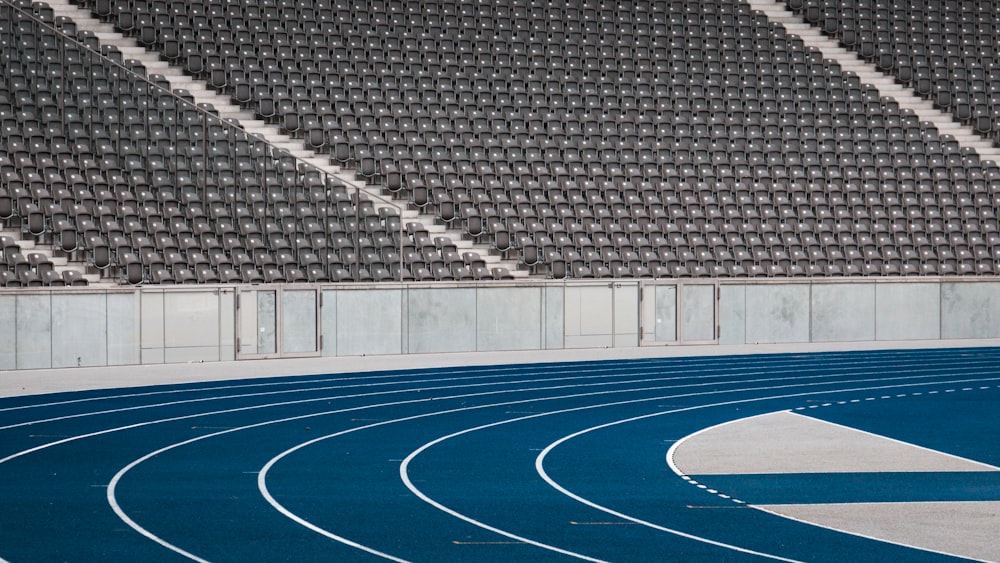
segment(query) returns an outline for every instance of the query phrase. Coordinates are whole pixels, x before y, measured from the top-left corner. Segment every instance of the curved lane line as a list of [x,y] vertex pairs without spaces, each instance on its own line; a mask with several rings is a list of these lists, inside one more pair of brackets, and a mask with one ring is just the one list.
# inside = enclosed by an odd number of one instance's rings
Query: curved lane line
[[[225,400],[244,399],[290,394],[361,388],[383,387],[398,384],[393,382],[330,386],[304,389],[284,390],[200,398],[88,412],[23,422],[0,427],[0,431],[23,427],[72,419],[181,405]],[[407,388],[369,394],[361,394],[333,397],[337,398],[356,398],[370,395],[415,392],[419,393],[453,389],[494,386],[507,386],[518,384],[604,379],[615,377],[610,375],[592,375],[590,376],[572,376],[566,377],[519,380],[515,382],[507,381],[475,383],[469,384]],[[441,382],[451,382],[483,378],[437,378],[419,382],[422,384]],[[682,379],[679,377],[632,380],[628,383],[658,380],[662,381]],[[611,385],[621,383],[622,379],[605,383]],[[286,403],[276,403],[277,405],[298,404],[298,401]],[[329,396],[316,400],[330,400]]]
[[[132,462],[114,476],[108,486],[107,499],[114,512],[120,519],[139,533],[161,545],[187,557],[187,552],[160,538],[131,519],[118,503],[116,497],[117,485],[126,473],[142,463],[167,451],[206,439],[241,431],[280,423],[371,409],[445,400],[471,398],[492,395],[565,389],[573,388],[606,386],[622,382],[607,382],[582,385],[572,385],[495,391],[442,397],[436,397],[361,406],[296,416],[282,419],[271,420],[203,435],[170,445],[150,453]],[[269,462],[258,476],[258,485],[263,495],[275,509],[299,523],[316,532],[354,547],[360,546],[351,541],[321,529],[296,516],[282,506],[266,491],[266,471],[281,458],[301,448],[324,439],[388,424],[451,413],[544,401],[589,396],[659,390],[682,387],[717,385],[719,382],[675,386],[666,386],[603,391],[573,395],[562,395],[483,405],[434,412],[357,427],[309,441],[283,453]],[[658,381],[658,378],[633,382]],[[814,383],[811,385],[823,385],[828,383]],[[374,549],[369,553],[378,554]],[[363,545],[359,547],[368,551]]]
[[[517,401],[459,408],[420,414],[392,420],[382,421],[345,430],[312,439],[288,449],[269,461],[258,474],[258,487],[263,497],[281,514],[315,532],[337,541],[342,541],[342,537],[335,534],[312,523],[284,507],[269,491],[266,482],[269,472],[277,462],[297,451],[325,440],[368,429],[435,416],[482,409],[536,402],[631,392],[636,392],[705,385],[698,384],[680,386],[598,392],[550,397],[546,397]],[[400,471],[404,483],[410,483],[407,487],[418,497],[451,515],[488,530],[512,539],[582,559],[596,561],[588,556],[577,554],[512,534],[507,532],[470,519],[437,503],[413,487],[402,465]],[[707,395],[732,392],[743,392],[747,389],[728,390],[654,397],[596,405],[591,405],[560,411],[538,414],[493,424],[496,425],[523,419],[601,407],[661,400],[671,398]],[[811,383],[795,385],[760,387],[753,390],[762,390],[813,385],[823,385],[841,383],[842,382]],[[352,542],[346,544],[376,554],[374,549]],[[232,428],[222,433],[236,430]],[[404,460],[403,465],[407,465],[408,461]]]
[[[575,433],[547,447],[536,459],[536,469],[541,477],[551,486],[563,494],[579,502],[612,515],[665,532],[715,545],[782,561],[793,561],[778,556],[756,552],[667,528],[626,515],[578,496],[560,486],[545,473],[543,465],[544,457],[555,447],[569,439],[593,430],[635,420],[726,405],[743,404],[768,400],[825,394],[943,384],[953,384],[953,380],[886,386],[878,386],[798,393],[721,402],[659,412],[601,425]],[[452,509],[432,499],[413,484],[408,475],[408,467],[416,457],[433,446],[458,436],[506,424],[557,414],[656,400],[720,394],[732,391],[721,391],[661,397],[588,406],[536,414],[496,422],[467,429],[444,436],[423,445],[405,458],[400,467],[400,477],[411,492],[425,502],[458,519],[518,541],[527,541],[520,536],[494,527]],[[740,392],[777,389],[797,386],[790,385],[773,387],[741,389]],[[562,553],[560,548],[529,540],[534,545]],[[967,381],[984,381],[988,379],[973,379]]]
[[[146,421],[85,433],[38,445],[9,455],[0,459],[0,464],[53,447],[80,440],[153,425],[192,419],[204,416],[213,416],[280,407],[335,400],[364,398],[409,393],[422,393],[430,391],[453,389],[463,389],[486,386],[494,384],[473,384],[424,388],[417,388],[356,394],[343,396],[337,395],[274,403],[259,404],[220,410],[203,412]],[[558,389],[580,387],[579,385],[563,385],[528,389],[508,389],[472,394],[468,396],[475,396],[517,392],[533,390]],[[439,400],[439,398],[431,397],[412,401],[417,402]],[[607,382],[598,384],[589,384],[586,386],[611,385],[622,382]],[[363,405],[356,408],[366,408],[370,406]],[[650,379],[642,381],[653,381],[658,379]]]
[[[591,430],[639,419],[718,406],[755,402],[783,398],[874,389],[897,388],[909,385],[883,386],[810,392],[724,402],[695,406],[650,414],[604,425],[576,433],[546,448],[536,460],[536,468],[545,481],[564,494],[582,503],[627,520],[663,531],[704,542],[774,559],[789,561],[780,557],[751,551],[735,546],[731,546],[666,528],[625,515],[586,500],[561,487],[545,474],[542,462],[549,451],[560,443]],[[400,467],[400,476],[406,486],[417,496],[429,504],[454,517],[480,527],[519,541],[527,541],[524,538],[488,525],[456,511],[432,499],[421,491],[413,484],[408,475],[408,467],[416,457],[433,446],[455,437],[473,432],[511,423],[552,415],[598,408],[656,400],[694,396],[719,394],[731,391],[719,391],[684,395],[679,395],[588,406],[536,414],[505,420],[467,429],[444,436],[423,445],[405,458]],[[750,389],[740,389],[739,392],[797,387],[793,385]],[[530,540],[529,542],[539,547],[547,548],[551,546]],[[913,384],[924,386],[943,382]],[[558,547],[552,550],[564,553]]]
[[[0,431],[4,430],[72,419],[165,407],[222,400],[239,399],[286,394],[315,392],[329,390],[380,387],[403,384],[405,382],[382,382],[367,384],[341,385],[300,389],[272,391],[200,398],[87,412],[22,422],[0,427]],[[648,372],[644,370],[632,373],[609,375],[605,373],[598,375],[560,377],[510,381],[511,380],[465,385],[454,385],[424,388],[409,388],[393,392],[421,392],[470,387],[482,387],[492,385],[507,385],[557,381],[619,378],[656,372]],[[703,370],[692,369],[671,371],[670,376],[657,378],[664,381],[687,379],[703,380],[717,378],[734,378],[738,375],[732,372],[692,377],[675,374],[690,373],[703,373]],[[799,373],[794,364],[778,370],[738,372],[744,377],[752,375],[791,373]],[[447,381],[467,381],[490,378],[495,376],[472,376],[463,378],[448,378],[440,377],[416,382],[422,384]],[[846,377],[840,373],[806,376],[811,379],[827,377],[832,378]],[[875,374],[880,372],[862,372],[853,372],[851,376]],[[972,371],[968,363],[962,366],[965,371]],[[568,370],[554,373],[576,373]],[[319,382],[337,381],[336,378]],[[945,366],[934,370],[945,370]],[[773,378],[778,380],[791,378]]]
[[[444,370],[428,369],[428,374],[434,375],[435,379],[420,379],[415,372],[403,371],[391,374],[350,377],[357,374],[348,373],[343,377],[311,376],[316,378],[308,381],[309,376],[293,376],[297,381],[275,381],[260,383],[177,389],[100,396],[0,408],[0,413],[5,412],[109,400],[128,399],[164,395],[262,387],[274,387],[300,385],[313,385],[319,383],[360,381],[399,378],[393,381],[374,383],[370,386],[412,383],[415,379],[419,383],[439,381],[465,381],[490,378],[505,379],[522,372],[537,375],[541,372],[547,375],[563,373],[577,373],[591,371],[605,373],[619,371],[629,371],[628,368],[615,369],[581,368],[570,370],[563,364],[546,364],[550,369],[531,371],[521,366],[498,366],[485,375],[453,377],[455,375],[469,373],[481,373],[487,370],[474,370],[457,368]],[[700,371],[690,369],[685,365],[686,370],[677,370],[678,373]],[[188,385],[184,383],[166,383],[167,386]],[[609,374],[603,377],[624,377],[624,375]],[[87,389],[72,393],[86,393]]]
[[[361,426],[311,440],[286,451],[269,461],[258,475],[258,487],[263,497],[280,513],[311,530],[339,542],[378,555],[382,553],[316,526],[288,510],[275,499],[266,488],[266,477],[269,469],[282,458],[299,449],[326,439],[370,428],[444,414],[549,400],[559,400],[578,397],[690,387],[718,384],[714,382],[685,385],[595,392],[576,395],[548,397],[462,408],[423,414]],[[242,430],[284,422],[380,407],[487,395],[582,387],[577,385],[498,391],[439,398],[430,398],[356,407],[321,413],[315,413],[279,420],[267,421],[243,427],[230,429],[201,436],[162,448],[135,461],[115,475],[108,487],[107,500],[120,519],[141,534],[180,554],[185,555],[185,551],[170,544],[144,528],[130,518],[118,504],[115,495],[117,484],[126,473],[139,464],[166,451],[201,440]],[[651,401],[688,396],[708,395],[729,392],[743,392],[747,389],[735,389],[726,391],[717,391],[641,399],[623,402],[623,404]],[[792,385],[761,387],[753,390],[762,390],[804,386]],[[840,381],[808,383],[804,385],[834,385]],[[883,381],[887,379],[909,379],[907,377],[876,379],[871,381]],[[768,378],[761,381],[785,380],[790,378]],[[612,383],[587,384],[587,386],[604,386]],[[504,531],[497,530],[502,536]],[[554,550],[560,549],[550,546]]]
[[[457,378],[452,375],[467,373],[479,373],[484,370],[455,369],[444,371],[428,370],[429,374],[435,375],[435,379],[420,379],[407,372],[400,372],[391,374],[350,377],[323,377],[307,381],[298,378],[310,376],[295,376],[297,381],[276,381],[261,383],[178,389],[169,389],[149,392],[99,396],[77,399],[0,408],[0,412],[6,412],[100,401],[147,397],[151,396],[263,387],[277,387],[335,382],[340,383],[380,379],[399,379],[394,381],[344,386],[343,388],[400,384],[408,383],[415,379],[418,383],[441,381],[467,381],[494,377],[500,380],[522,372],[535,374],[539,373],[526,370],[524,366],[498,366],[487,375],[466,376]],[[615,368],[589,366],[592,362],[580,362],[587,365],[577,366],[573,363],[543,364],[547,369],[539,370],[546,375],[569,373],[575,374],[600,371],[603,377],[627,377],[633,371],[640,374],[645,372],[653,362],[626,360],[627,365]],[[777,358],[733,366],[724,374],[709,375],[704,377],[720,377],[725,376],[770,374],[790,372],[793,368],[804,365],[815,364],[817,360],[802,361],[800,357],[788,357],[786,362],[776,362]],[[714,357],[710,360],[694,361],[676,365],[684,369],[672,369],[668,371],[672,376],[679,377],[684,374],[705,374],[704,366],[720,364]],[[763,371],[748,371],[759,363],[773,365],[777,363],[782,369]],[[863,366],[877,364],[875,360],[866,359],[858,361],[838,364],[845,366]],[[910,363],[925,365],[927,360],[915,360],[911,362],[899,362],[894,365],[898,368],[904,367]],[[261,394],[231,395],[231,397],[250,396]],[[964,364],[965,367],[977,365],[973,362]],[[146,407],[153,407],[161,405],[154,403]],[[45,422],[45,419],[33,422]],[[514,382],[507,378],[506,382]],[[508,372],[498,374],[494,372]],[[857,374],[864,372],[851,372]],[[108,412],[102,411],[96,414]]]
[[[544,468],[544,460],[553,449],[570,440],[587,433],[608,427],[659,416],[708,408],[776,399],[840,392],[852,392],[883,389],[895,389],[909,387],[930,385],[932,383],[919,383],[906,385],[848,389],[816,393],[786,395],[716,403],[649,414],[595,426],[564,437],[546,447],[536,459],[536,471],[548,484],[563,494],[586,505],[617,517],[669,533],[747,553],[785,561],[792,561],[781,557],[752,551],[692,535],[677,530],[669,529],[614,510],[596,503],[573,493],[560,485],[548,475]],[[995,377],[971,380],[968,381],[996,381],[1000,379]],[[668,459],[671,459],[670,453],[677,446],[676,442],[668,454]],[[952,383],[949,381],[937,383]]]
[[[47,443],[12,454],[0,459],[0,464],[51,447],[79,440],[152,425],[190,419],[199,417],[234,413],[266,408],[340,399],[365,397],[412,392],[418,392],[439,389],[471,387],[469,386],[444,386],[446,387],[423,389],[418,388],[342,396],[326,397],[249,406],[232,409],[198,413],[143,422],[78,435]],[[728,374],[718,374],[694,379],[732,377]],[[526,391],[522,389],[490,392],[482,394],[491,394]],[[812,376],[812,378],[836,378],[841,377],[836,375]],[[419,402],[427,400],[439,400],[433,398],[414,401]],[[738,381],[726,381],[725,383],[738,383]],[[524,383],[524,381],[516,381],[508,383]],[[826,384],[834,384],[838,381],[831,381]],[[479,384],[474,386],[482,386],[491,384]],[[778,381],[784,378],[773,378]],[[367,406],[358,408],[371,408]]]

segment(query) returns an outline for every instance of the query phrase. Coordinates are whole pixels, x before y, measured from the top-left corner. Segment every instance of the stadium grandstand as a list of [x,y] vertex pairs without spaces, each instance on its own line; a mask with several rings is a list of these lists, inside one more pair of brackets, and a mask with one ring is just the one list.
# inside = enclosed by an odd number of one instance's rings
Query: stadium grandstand
[[993,275],[1000,257],[997,214],[1000,171],[995,162],[1000,95],[996,6],[977,2],[900,3],[799,0],[763,5],[736,1],[584,2],[501,1],[369,2],[95,0],[72,4],[19,1],[0,5],[0,46],[4,69],[0,91],[0,215],[4,224],[2,286],[44,285],[469,280],[523,278],[678,278]]
[[0,0],[0,561],[271,560],[584,561],[907,561],[1000,560],[1000,418],[1000,0]]

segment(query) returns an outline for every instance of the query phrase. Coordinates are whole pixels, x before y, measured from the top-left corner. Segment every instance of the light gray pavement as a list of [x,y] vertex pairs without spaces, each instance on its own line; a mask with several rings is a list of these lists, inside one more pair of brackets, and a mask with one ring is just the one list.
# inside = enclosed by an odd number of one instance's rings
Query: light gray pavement
[[711,428],[686,438],[674,451],[674,464],[684,473],[690,475],[890,472],[931,472],[998,471],[995,467],[806,416],[784,411],[739,420]]
[[[995,467],[880,436],[788,412],[779,412],[739,420],[707,429],[684,438],[673,450],[672,463],[686,475],[860,472],[897,472],[998,471]],[[889,503],[810,504],[790,505],[753,505],[758,509],[787,518],[851,534],[930,551],[985,561],[1000,561],[1000,502],[894,502]]]
[[804,505],[775,505],[754,507],[774,514],[851,534],[979,561],[1000,562],[1000,502],[923,502],[915,503],[822,504]]

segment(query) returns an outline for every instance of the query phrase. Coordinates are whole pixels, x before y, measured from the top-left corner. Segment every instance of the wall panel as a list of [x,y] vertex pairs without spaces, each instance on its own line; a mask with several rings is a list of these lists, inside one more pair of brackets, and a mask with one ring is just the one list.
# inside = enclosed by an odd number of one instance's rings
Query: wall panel
[[406,291],[406,297],[408,306],[407,329],[409,347],[408,352],[415,353],[470,352],[476,350],[476,290],[472,288],[443,288],[437,289],[419,288]]
[[935,340],[940,338],[941,302],[940,283],[879,283],[876,288],[876,340]]
[[809,341],[809,284],[778,285],[748,285],[746,289],[746,343],[797,343]]
[[0,296],[0,370],[11,370],[17,368],[17,341],[18,337],[16,321],[16,298],[14,294],[5,294]]
[[994,282],[982,283],[944,283],[941,287],[942,316],[941,321],[942,339],[959,339],[1000,338],[1000,283]]
[[871,283],[820,283],[812,285],[811,306],[811,342],[831,342],[870,341],[875,339],[875,284]]
[[477,288],[477,336],[476,351],[533,350],[542,348],[542,288],[534,287],[510,287],[490,288]]
[[20,294],[16,296],[16,329],[17,333],[16,346],[17,360],[16,365],[17,369],[47,368],[52,367],[52,336],[51,313],[51,293],[40,293],[38,294]]
[[329,314],[336,316],[335,329],[331,334],[334,338],[337,354],[343,356],[398,354],[403,353],[402,345],[403,325],[403,291],[398,289],[389,290],[352,290],[336,292],[335,307]]
[[107,315],[108,311],[107,295],[103,293],[97,294],[52,294],[51,301],[52,323],[52,368],[98,366],[108,365]]

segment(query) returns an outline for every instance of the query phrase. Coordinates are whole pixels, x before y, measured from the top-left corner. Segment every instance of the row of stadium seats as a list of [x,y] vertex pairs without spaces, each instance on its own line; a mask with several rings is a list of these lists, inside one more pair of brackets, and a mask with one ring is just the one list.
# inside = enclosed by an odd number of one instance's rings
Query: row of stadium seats
[[[93,13],[244,106],[400,199],[540,275],[559,277],[991,274],[1000,256],[994,246],[1000,170],[861,80],[738,0],[625,3],[592,1],[562,7],[535,0],[401,2],[188,0],[184,2],[81,0]],[[28,37],[23,57],[10,47],[2,53],[10,69],[0,89],[0,134],[8,150],[1,189],[26,234],[54,240],[66,253],[83,253],[95,268],[114,268],[125,282],[478,279],[508,276],[485,268],[481,260],[427,243],[426,229],[407,225],[337,181],[310,170],[264,142],[210,116],[215,108],[196,108],[156,86],[73,48],[58,47],[63,39],[43,26],[13,16],[6,37]],[[805,2],[791,6],[811,19],[816,11]],[[30,5],[44,19],[44,3]]]
[[[179,98],[61,38],[57,32],[13,11],[5,28],[2,56],[6,72],[0,79],[0,141],[6,149],[0,156],[0,218],[20,226],[24,235],[54,245],[62,254],[84,256],[93,269],[112,269],[126,283],[386,280],[391,279],[488,279],[509,277],[509,271],[488,269],[477,255],[403,258],[399,249],[409,247],[398,213],[388,208],[377,209],[372,201],[338,181],[297,163],[293,158],[211,115],[215,108],[193,106],[182,91]],[[128,70],[144,75],[143,68],[129,60]],[[46,279],[47,272],[35,268],[34,276]],[[44,5],[34,5],[35,12],[44,12]]]
[[916,93],[952,114],[956,120],[973,127],[976,132],[1000,142],[1000,78],[1000,15],[994,3],[956,0],[921,3],[880,0],[865,3],[841,0],[787,0],[787,5],[806,19],[880,69],[895,76],[898,81],[914,89]]

